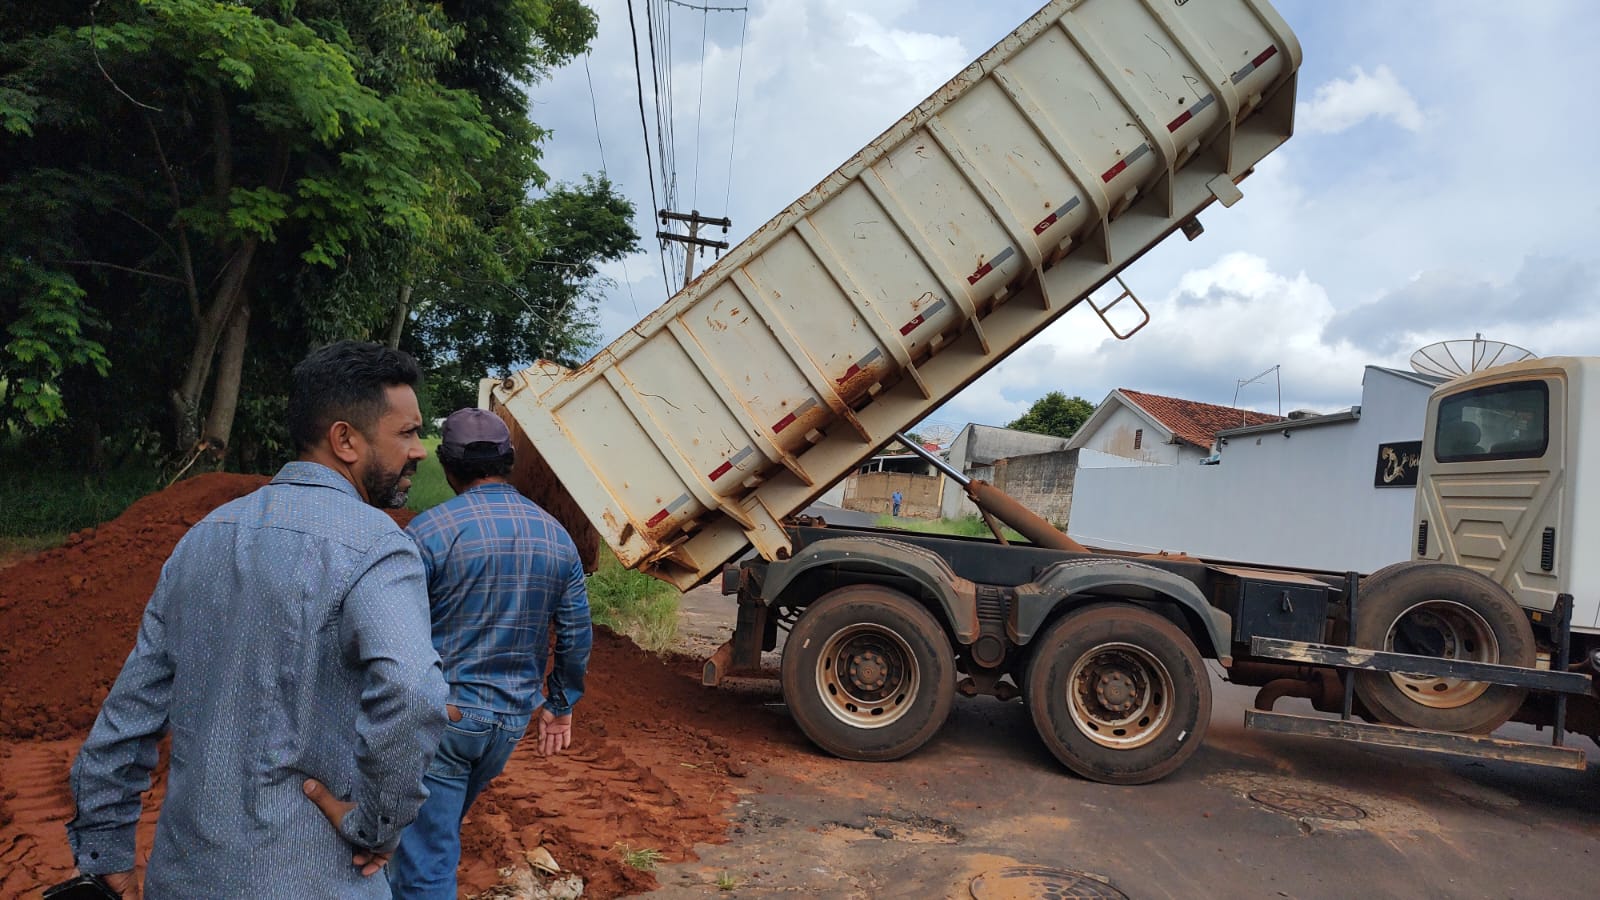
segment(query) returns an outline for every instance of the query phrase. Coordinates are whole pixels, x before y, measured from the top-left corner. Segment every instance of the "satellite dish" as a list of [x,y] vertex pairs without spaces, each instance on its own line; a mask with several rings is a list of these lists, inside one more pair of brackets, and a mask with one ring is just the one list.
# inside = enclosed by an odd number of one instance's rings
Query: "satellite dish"
[[1428,345],[1416,351],[1410,358],[1410,365],[1417,373],[1451,379],[1499,366],[1534,358],[1537,355],[1526,349],[1499,341],[1484,339],[1480,333],[1472,340],[1462,339],[1444,341]]
[[926,422],[913,429],[925,441],[938,444],[941,449],[947,449],[949,445],[959,433],[960,429],[951,424],[942,422]]

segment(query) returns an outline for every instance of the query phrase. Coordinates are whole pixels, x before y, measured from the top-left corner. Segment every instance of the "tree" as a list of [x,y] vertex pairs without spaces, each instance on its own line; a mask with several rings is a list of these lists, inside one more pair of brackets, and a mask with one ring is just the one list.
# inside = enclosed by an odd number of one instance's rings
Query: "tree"
[[[529,204],[528,215],[541,258],[529,261],[517,277],[501,285],[438,284],[419,289],[420,304],[408,346],[431,372],[433,400],[441,410],[476,402],[478,380],[543,359],[574,367],[594,350],[599,336],[595,310],[604,282],[598,265],[620,259],[638,249],[638,237],[632,226],[633,205],[615,191],[608,179],[589,177],[580,185],[561,185]],[[475,297],[471,304],[461,301],[463,293]]]
[[[9,211],[0,246],[0,428],[83,430],[97,448],[102,431],[157,435],[166,452],[230,448],[237,419],[271,451],[272,436],[250,417],[271,415],[284,390],[285,368],[315,344],[341,337],[399,340],[418,303],[465,314],[485,296],[520,286],[525,304],[546,302],[535,261],[548,258],[532,192],[546,181],[536,162],[544,131],[528,119],[526,86],[585,48],[596,32],[593,12],[577,0],[37,0],[0,6],[0,206]],[[559,321],[581,334],[586,323],[580,310]]]
[[1052,391],[1035,402],[1025,414],[1008,425],[1011,429],[1066,438],[1070,438],[1094,412],[1095,405],[1079,396],[1068,397],[1059,391]]

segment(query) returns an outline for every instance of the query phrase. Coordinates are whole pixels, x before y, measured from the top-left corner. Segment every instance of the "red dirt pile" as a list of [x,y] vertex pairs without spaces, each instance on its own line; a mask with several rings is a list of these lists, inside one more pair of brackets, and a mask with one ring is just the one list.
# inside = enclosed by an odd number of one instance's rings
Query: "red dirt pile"
[[[524,852],[541,846],[586,881],[586,897],[611,897],[652,888],[655,876],[622,864],[621,847],[660,850],[666,862],[690,859],[695,842],[721,841],[726,826],[720,815],[734,802],[734,783],[751,763],[812,755],[787,719],[763,713],[754,701],[700,688],[690,659],[656,657],[603,628],[597,628],[586,699],[578,706],[573,749],[549,761],[536,755],[527,741],[465,823],[461,887],[469,895],[496,885],[500,868],[524,866]],[[0,570],[0,622],[8,638],[0,644],[0,898],[23,896],[65,876],[72,866],[62,826],[72,813],[67,773],[74,754],[133,642],[142,612],[169,552],[186,531],[212,509],[263,484],[263,477],[207,474],[143,499],[114,521],[72,536],[66,546]],[[166,777],[159,769],[139,828],[141,859],[148,851]]]

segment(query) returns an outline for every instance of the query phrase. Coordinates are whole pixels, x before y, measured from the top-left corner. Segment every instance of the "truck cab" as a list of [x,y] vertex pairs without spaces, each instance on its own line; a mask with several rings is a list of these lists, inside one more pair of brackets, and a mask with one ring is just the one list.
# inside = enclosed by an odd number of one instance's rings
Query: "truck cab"
[[[1456,565],[1481,573],[1504,587],[1524,609],[1552,613],[1563,593],[1573,598],[1572,626],[1575,633],[1600,633],[1600,557],[1578,551],[1593,544],[1600,520],[1600,482],[1594,448],[1600,445],[1600,419],[1583,415],[1584,401],[1600,384],[1600,358],[1558,357],[1523,361],[1464,376],[1443,385],[1430,398],[1415,507],[1413,559]],[[1581,466],[1586,454],[1592,464]]]

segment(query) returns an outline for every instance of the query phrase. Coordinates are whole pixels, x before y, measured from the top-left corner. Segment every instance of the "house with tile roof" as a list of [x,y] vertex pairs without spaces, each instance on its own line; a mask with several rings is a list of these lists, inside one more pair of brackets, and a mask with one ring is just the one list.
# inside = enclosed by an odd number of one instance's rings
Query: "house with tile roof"
[[1283,421],[1285,417],[1120,388],[1110,392],[1069,442],[1067,449],[1088,449],[1115,456],[1163,465],[1196,463],[1213,454],[1217,433],[1231,429],[1267,425]]

